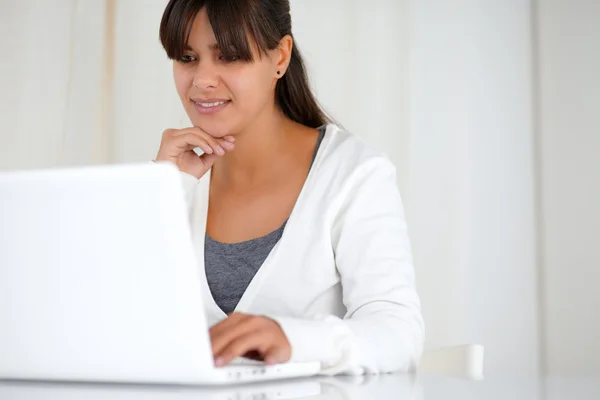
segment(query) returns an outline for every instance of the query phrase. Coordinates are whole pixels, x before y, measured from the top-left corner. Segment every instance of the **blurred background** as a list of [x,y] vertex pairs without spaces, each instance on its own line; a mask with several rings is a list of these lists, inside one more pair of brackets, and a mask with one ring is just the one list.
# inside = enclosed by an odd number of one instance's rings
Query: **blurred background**
[[[398,167],[398,180],[406,205],[427,332],[427,348],[472,342],[486,345],[486,374],[512,372],[526,376],[600,373],[600,232],[600,0],[291,0],[296,43],[304,53],[315,92],[326,109],[340,124],[387,152]],[[158,25],[167,0],[0,0],[0,170],[153,160],[163,129],[190,126],[172,83],[171,65],[158,42]]]

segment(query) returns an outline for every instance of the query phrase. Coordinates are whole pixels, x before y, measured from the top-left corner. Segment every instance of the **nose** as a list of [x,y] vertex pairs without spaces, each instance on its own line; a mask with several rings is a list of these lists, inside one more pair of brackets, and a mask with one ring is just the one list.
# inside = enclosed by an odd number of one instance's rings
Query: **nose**
[[193,86],[201,90],[216,88],[218,85],[219,79],[219,75],[217,70],[214,64],[207,60],[198,63],[194,76],[193,81]]

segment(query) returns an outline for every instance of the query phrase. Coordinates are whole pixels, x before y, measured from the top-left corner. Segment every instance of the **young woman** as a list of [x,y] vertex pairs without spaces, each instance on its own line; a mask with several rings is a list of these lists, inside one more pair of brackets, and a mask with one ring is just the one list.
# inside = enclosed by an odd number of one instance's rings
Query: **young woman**
[[215,362],[220,367],[241,356],[262,359],[268,364],[292,361],[320,361],[324,373],[365,373],[414,370],[422,352],[423,327],[403,209],[396,184],[395,169],[387,158],[357,137],[330,123],[311,92],[300,52],[293,40],[289,0],[170,0],[162,18],[159,36],[173,67],[176,88],[193,127],[165,130],[156,160],[174,162],[180,169],[190,208],[190,217],[197,252],[200,256],[205,299]]

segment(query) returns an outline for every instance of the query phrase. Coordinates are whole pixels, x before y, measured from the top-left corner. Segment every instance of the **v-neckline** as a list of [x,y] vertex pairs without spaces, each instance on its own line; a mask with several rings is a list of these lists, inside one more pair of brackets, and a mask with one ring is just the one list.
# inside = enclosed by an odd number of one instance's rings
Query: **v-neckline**
[[[247,312],[248,309],[266,278],[269,272],[273,267],[279,253],[277,250],[287,238],[286,232],[293,226],[298,210],[302,207],[302,202],[308,187],[313,184],[313,177],[322,159],[322,155],[326,149],[330,141],[331,131],[331,124],[326,125],[323,137],[314,157],[314,159],[306,177],[297,199],[287,220],[285,228],[280,239],[271,250],[267,257],[258,269],[243,293],[233,312]],[[201,268],[200,275],[203,293],[204,307],[215,315],[224,318],[228,316],[217,304],[211,292],[206,273],[204,253],[204,241],[206,234],[206,227],[212,170],[211,168],[200,181],[201,188],[197,194],[201,195],[202,208],[200,211],[199,220],[192,222],[195,224],[202,224],[202,235],[198,235],[195,240],[202,236],[202,244],[197,246],[198,263]]]

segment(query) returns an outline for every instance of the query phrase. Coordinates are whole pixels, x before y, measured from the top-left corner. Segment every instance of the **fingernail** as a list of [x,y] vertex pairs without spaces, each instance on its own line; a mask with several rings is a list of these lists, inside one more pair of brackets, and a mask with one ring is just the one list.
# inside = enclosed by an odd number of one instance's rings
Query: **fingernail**
[[272,365],[280,363],[276,356],[270,356],[265,359],[265,363],[268,365]]
[[223,155],[225,152],[223,148],[221,146],[217,145],[215,149],[216,153],[220,155]]
[[221,367],[225,365],[225,359],[223,357],[219,357],[215,359],[215,364],[217,367]]
[[204,150],[204,152],[208,154],[212,154],[213,153],[213,149],[207,146]]
[[235,137],[231,136],[226,136],[225,139],[230,142],[235,142]]

